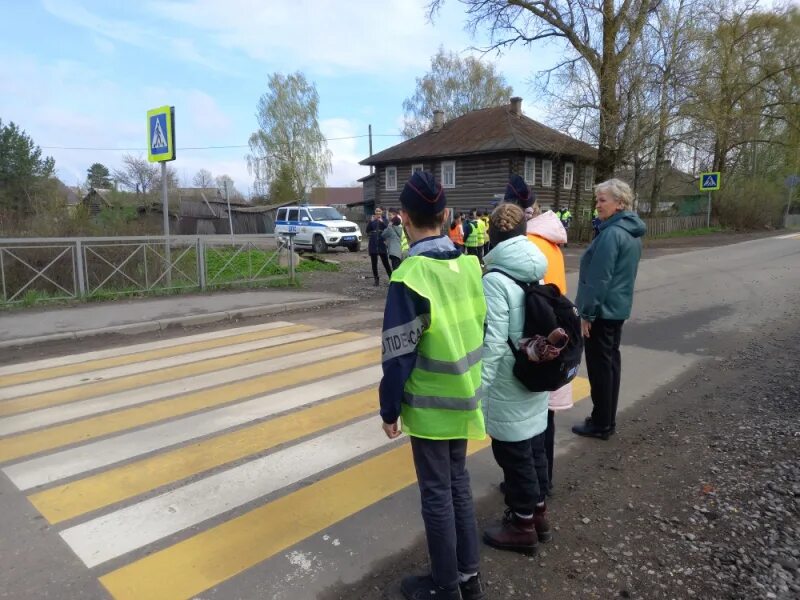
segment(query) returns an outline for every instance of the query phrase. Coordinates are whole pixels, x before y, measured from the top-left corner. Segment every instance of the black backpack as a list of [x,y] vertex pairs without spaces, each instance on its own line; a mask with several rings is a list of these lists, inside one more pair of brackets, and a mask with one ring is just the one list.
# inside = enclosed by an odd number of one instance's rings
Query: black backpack
[[547,336],[555,329],[560,327],[568,334],[569,340],[566,346],[555,359],[544,362],[533,362],[508,339],[507,342],[515,358],[513,374],[528,390],[535,392],[554,391],[562,387],[574,379],[581,363],[583,348],[583,342],[579,312],[573,303],[565,296],[561,294],[558,287],[553,284],[540,285],[537,281],[529,284],[517,280],[501,270],[490,270],[509,278],[522,288],[525,293],[525,317],[522,337],[529,338],[538,335]]

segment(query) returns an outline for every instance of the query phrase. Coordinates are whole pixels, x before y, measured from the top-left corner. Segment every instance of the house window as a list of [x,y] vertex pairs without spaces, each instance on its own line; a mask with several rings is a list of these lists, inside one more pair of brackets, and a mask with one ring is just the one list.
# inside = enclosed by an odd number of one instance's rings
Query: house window
[[385,190],[397,190],[397,167],[386,167],[385,174],[386,172],[386,179]]
[[524,170],[524,181],[529,185],[534,185],[535,181],[535,159],[531,157],[525,159]]
[[594,182],[594,168],[591,166],[587,166],[585,170],[585,180],[584,191],[592,191]]
[[552,161],[548,160],[542,160],[542,187],[552,187]]
[[564,163],[564,170],[563,189],[571,189],[573,185],[574,169],[574,165],[571,163]]
[[456,184],[455,175],[455,161],[449,161],[447,162],[443,162],[441,166],[441,180],[443,188],[454,188]]
[[412,175],[417,172],[422,172],[424,169],[423,164],[419,163],[421,164],[416,164],[412,165],[411,171]]

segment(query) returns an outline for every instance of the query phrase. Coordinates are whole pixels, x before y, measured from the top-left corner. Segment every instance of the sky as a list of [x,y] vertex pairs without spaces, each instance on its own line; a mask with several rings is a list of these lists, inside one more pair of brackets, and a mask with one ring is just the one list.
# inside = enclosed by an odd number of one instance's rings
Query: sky
[[[248,136],[256,130],[256,106],[271,73],[300,71],[315,85],[320,97],[319,122],[333,155],[333,170],[326,180],[328,186],[347,186],[369,171],[357,163],[368,156],[367,126],[372,125],[374,153],[401,141],[402,101],[414,93],[416,79],[428,72],[431,58],[440,46],[465,56],[487,42],[465,31],[465,7],[455,0],[448,0],[433,24],[427,21],[426,0],[142,0],[0,0],[0,13],[8,26],[0,40],[0,119],[17,123],[56,162],[57,176],[68,185],[83,184],[88,166],[98,161],[113,169],[119,166],[123,153],[146,156],[146,111],[154,107],[173,104],[176,116],[177,160],[172,163],[182,185],[188,185],[199,168],[230,175],[241,192],[247,195],[253,183],[245,160]],[[502,56],[487,54],[523,101],[524,113],[542,120],[546,107],[537,101],[531,78],[539,70],[552,66],[563,51],[553,44],[514,47]],[[240,146],[231,148],[189,149],[208,146]]]

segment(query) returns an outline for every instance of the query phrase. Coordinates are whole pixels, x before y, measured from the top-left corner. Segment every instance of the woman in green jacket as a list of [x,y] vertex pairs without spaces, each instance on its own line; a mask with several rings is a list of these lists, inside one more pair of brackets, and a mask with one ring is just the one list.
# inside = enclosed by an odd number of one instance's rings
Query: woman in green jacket
[[485,391],[482,407],[487,431],[492,438],[492,447],[495,458],[504,473],[503,489],[508,510],[501,524],[484,531],[484,541],[493,547],[532,554],[539,541],[548,541],[552,534],[546,519],[545,494],[548,488],[545,443],[549,392],[530,392],[513,375],[514,357],[508,344],[509,340],[516,345],[522,336],[525,316],[524,291],[517,281],[527,284],[540,281],[547,270],[547,261],[543,253],[525,237],[526,223],[522,209],[513,204],[505,203],[497,207],[490,217],[490,235],[495,245],[485,258],[487,273],[482,280],[487,305],[486,326],[483,349],[482,387]]
[[623,322],[630,317],[635,280],[642,249],[641,237],[646,233],[646,224],[632,211],[633,193],[627,183],[617,179],[611,179],[595,186],[596,206],[600,221],[599,232],[581,258],[576,305],[582,318],[582,330],[585,341],[585,354],[593,407],[592,414],[583,423],[573,426],[572,431],[579,435],[607,440],[615,431],[621,374],[620,344]]

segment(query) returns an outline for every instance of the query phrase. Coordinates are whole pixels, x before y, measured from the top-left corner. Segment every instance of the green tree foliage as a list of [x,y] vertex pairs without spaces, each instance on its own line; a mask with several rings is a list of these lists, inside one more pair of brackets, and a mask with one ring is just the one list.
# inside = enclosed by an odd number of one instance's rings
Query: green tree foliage
[[42,157],[42,151],[25,132],[12,122],[4,124],[0,118],[0,206],[16,213],[28,213],[34,211],[37,195],[50,177],[54,175],[55,163],[53,157]]
[[431,59],[431,70],[420,78],[416,78],[416,90],[414,95],[403,101],[404,123],[402,134],[407,138],[414,137],[430,129],[434,110],[443,110],[447,119],[455,118],[474,110],[507,104],[513,92],[503,76],[497,72],[494,64],[490,62],[483,62],[471,56],[463,59],[453,52],[446,52],[441,46],[439,50]]
[[87,170],[87,186],[95,188],[106,189],[112,187],[109,169],[101,163],[93,163]]
[[301,198],[313,186],[325,186],[325,176],[331,171],[331,155],[320,129],[318,120],[319,96],[313,83],[308,83],[304,75],[297,72],[287,75],[276,73],[269,76],[268,90],[258,101],[256,116],[259,129],[250,136],[249,143],[251,153],[247,158],[249,168],[255,179],[256,194],[263,194],[267,192],[271,183],[280,173],[291,174],[291,186],[296,198]]
[[284,165],[270,182],[268,192],[268,200],[270,204],[287,203],[297,201],[298,197],[296,196],[292,181],[292,174],[288,167]]

